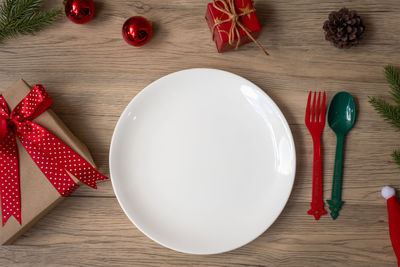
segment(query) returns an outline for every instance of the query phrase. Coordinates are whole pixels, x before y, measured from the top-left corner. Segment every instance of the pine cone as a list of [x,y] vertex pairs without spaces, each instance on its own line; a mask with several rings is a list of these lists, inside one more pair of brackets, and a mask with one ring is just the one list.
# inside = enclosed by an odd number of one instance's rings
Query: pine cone
[[334,11],[329,14],[329,19],[324,23],[323,28],[325,32],[325,39],[331,42],[335,47],[342,48],[349,48],[358,44],[361,37],[365,30],[365,27],[360,17],[355,10],[351,10],[350,12],[347,8],[343,8],[338,11]]

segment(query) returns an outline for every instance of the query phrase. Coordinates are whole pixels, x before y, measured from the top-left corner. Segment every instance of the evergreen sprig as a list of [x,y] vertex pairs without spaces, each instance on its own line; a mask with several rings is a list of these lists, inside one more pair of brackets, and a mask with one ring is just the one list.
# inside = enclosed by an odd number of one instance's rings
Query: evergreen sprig
[[400,104],[400,77],[399,73],[397,73],[394,67],[395,66],[389,65],[385,67],[385,77],[390,86],[392,90],[392,95],[394,99],[397,104]]
[[44,27],[51,24],[59,18],[62,13],[62,9],[55,8],[44,11],[39,10],[45,0],[4,0],[0,7],[0,41],[21,34],[32,34],[40,30]]
[[[395,104],[391,104],[386,101],[385,100],[373,97],[369,97],[369,101],[378,113],[389,123],[394,127],[400,130],[400,75],[391,64],[385,67],[385,76],[386,80],[390,86],[391,90],[391,94]],[[394,151],[392,155],[395,162],[400,166],[400,151]]]
[[385,120],[393,126],[400,129],[400,107],[398,106],[387,103],[385,100],[379,98],[371,97],[370,97],[369,101],[375,109],[384,119]]
[[400,166],[400,151],[394,151],[392,155],[396,163]]

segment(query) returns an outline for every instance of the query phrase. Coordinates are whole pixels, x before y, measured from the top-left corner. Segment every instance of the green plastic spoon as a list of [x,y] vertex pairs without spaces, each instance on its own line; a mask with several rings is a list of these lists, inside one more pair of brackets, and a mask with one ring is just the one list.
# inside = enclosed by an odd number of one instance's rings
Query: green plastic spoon
[[353,127],[356,113],[354,101],[351,95],[346,92],[338,92],[332,99],[329,106],[327,116],[328,125],[335,133],[337,137],[337,142],[335,159],[333,179],[331,196],[331,200],[326,200],[329,206],[331,218],[335,220],[337,217],[340,209],[344,202],[341,199],[342,170],[343,144],[344,137],[349,130]]

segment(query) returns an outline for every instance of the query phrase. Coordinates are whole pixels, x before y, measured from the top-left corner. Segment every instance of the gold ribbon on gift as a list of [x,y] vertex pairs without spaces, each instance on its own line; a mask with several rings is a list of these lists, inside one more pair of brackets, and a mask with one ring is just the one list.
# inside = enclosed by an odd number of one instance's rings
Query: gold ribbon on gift
[[[257,44],[258,47],[267,55],[269,55],[262,45],[252,36],[248,30],[239,20],[240,17],[251,14],[251,13],[255,12],[255,8],[245,10],[239,14],[237,13],[235,7],[234,0],[213,0],[213,7],[228,16],[228,18],[224,20],[218,20],[220,19],[215,20],[214,24],[212,28],[212,37],[214,41],[214,33],[216,26],[223,24],[223,23],[232,22],[229,32],[224,31],[228,36],[228,44],[233,45],[235,40],[235,36],[237,36],[237,40],[235,49],[237,49],[240,43],[241,39],[239,31],[239,26],[243,30],[252,41]],[[220,6],[216,3],[223,4]]]

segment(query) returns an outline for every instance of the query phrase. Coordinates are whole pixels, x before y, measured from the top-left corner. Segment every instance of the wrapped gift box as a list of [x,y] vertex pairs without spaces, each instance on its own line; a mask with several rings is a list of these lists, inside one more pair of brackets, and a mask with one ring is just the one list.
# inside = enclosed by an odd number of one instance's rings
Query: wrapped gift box
[[[213,40],[215,41],[218,52],[221,52],[235,48],[238,46],[251,42],[252,40],[240,26],[236,25],[240,38],[239,38],[235,32],[230,32],[233,21],[233,19],[222,23],[221,22],[229,19],[229,15],[215,7],[215,5],[221,9],[225,9],[229,10],[229,3],[231,0],[220,0],[208,4],[206,14],[206,21],[213,35]],[[252,37],[257,38],[260,32],[261,28],[253,7],[251,0],[232,0],[233,2],[236,13],[238,16],[238,21],[245,27]],[[229,34],[233,34],[233,42],[229,43]]]
[[[64,199],[57,191],[37,166],[17,139],[19,166],[21,201],[21,213],[22,225],[14,217],[10,217],[3,227],[0,226],[0,244],[9,244],[33,225],[37,221]],[[90,164],[95,167],[92,157],[86,146],[74,136],[71,132],[52,110],[48,109],[32,121],[45,128],[73,150]],[[19,80],[2,94],[11,110],[27,95],[31,88],[23,80]],[[82,183],[71,175],[71,177],[78,185]]]

